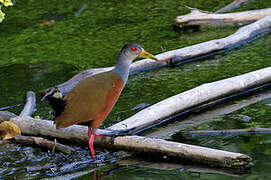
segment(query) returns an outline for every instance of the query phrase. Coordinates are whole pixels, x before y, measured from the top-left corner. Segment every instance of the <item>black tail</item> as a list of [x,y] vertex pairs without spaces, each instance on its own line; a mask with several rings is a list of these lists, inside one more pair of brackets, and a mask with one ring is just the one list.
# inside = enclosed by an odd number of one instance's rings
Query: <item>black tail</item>
[[53,96],[50,95],[45,98],[49,101],[49,105],[53,108],[54,112],[55,110],[54,114],[55,118],[56,118],[61,115],[61,114],[64,110],[66,105],[66,102],[61,98],[57,98]]
[[48,100],[49,101],[49,105],[53,108],[54,112],[54,117],[55,115],[54,119],[55,119],[59,116],[60,116],[63,111],[64,111],[66,104],[66,103],[62,98],[62,96],[58,97],[53,95],[57,95],[55,94],[60,93],[61,96],[61,92],[60,92],[57,87],[53,87],[49,89],[46,89],[42,94],[43,98],[42,96],[41,102],[42,101]]

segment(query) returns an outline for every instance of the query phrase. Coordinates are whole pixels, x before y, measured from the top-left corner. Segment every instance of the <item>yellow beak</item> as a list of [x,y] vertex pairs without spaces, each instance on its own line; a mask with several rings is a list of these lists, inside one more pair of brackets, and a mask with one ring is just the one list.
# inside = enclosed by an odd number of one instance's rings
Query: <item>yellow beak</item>
[[155,60],[159,60],[156,58],[151,54],[143,49],[142,48],[141,54],[140,52],[139,57],[144,58],[149,58]]

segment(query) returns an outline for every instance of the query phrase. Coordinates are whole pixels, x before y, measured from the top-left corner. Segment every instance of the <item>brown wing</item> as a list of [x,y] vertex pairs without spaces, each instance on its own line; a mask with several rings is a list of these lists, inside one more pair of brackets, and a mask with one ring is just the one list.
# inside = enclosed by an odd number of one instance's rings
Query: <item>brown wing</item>
[[[123,81],[115,72],[109,71],[92,76],[82,81],[65,96],[64,100],[66,104],[64,111],[60,116],[56,118],[55,122],[57,128],[63,128],[78,123],[96,120],[101,112],[106,114],[105,118],[110,111],[111,111],[112,107],[107,107],[108,96],[112,90],[115,86],[116,82]],[[118,89],[119,93],[115,93],[117,97],[114,98],[112,106],[115,104],[123,87],[123,83],[122,82],[122,87]],[[104,112],[106,107],[108,112]],[[104,119],[100,120],[103,121]]]

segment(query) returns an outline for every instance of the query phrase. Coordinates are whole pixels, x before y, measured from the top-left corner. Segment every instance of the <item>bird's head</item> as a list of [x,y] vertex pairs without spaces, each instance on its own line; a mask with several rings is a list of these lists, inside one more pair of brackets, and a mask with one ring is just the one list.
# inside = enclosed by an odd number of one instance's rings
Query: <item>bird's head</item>
[[133,43],[131,43],[126,45],[122,48],[121,53],[128,57],[130,58],[128,59],[134,59],[138,57],[145,58],[154,59],[152,60],[157,60],[157,58],[156,58],[151,54],[143,49],[139,44]]

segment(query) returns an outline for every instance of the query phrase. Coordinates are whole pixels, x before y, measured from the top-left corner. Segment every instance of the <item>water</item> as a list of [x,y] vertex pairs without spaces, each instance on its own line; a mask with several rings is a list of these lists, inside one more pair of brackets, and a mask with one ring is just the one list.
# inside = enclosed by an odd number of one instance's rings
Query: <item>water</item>
[[[46,104],[39,101],[41,92],[47,88],[63,82],[84,69],[112,66],[115,64],[119,51],[125,43],[136,42],[142,45],[145,49],[154,54],[187,46],[232,34],[239,27],[202,27],[197,31],[177,32],[173,31],[171,24],[175,17],[188,12],[184,5],[195,7],[213,12],[231,2],[231,0],[223,1],[207,0],[185,1],[161,0],[147,2],[142,0],[128,1],[88,1],[84,0],[72,1],[65,0],[59,1],[17,1],[15,6],[5,9],[6,18],[0,27],[0,107],[18,114],[23,107],[26,91],[31,90],[37,93],[37,110],[34,114],[50,119],[50,107]],[[90,159],[90,154],[85,146],[72,145],[77,151],[74,155],[70,156],[58,154],[53,155],[46,150],[0,141],[0,179],[12,179],[52,177],[74,173],[89,172],[79,179],[88,179],[92,177],[102,177],[106,179],[157,179],[232,179],[233,177],[243,179],[268,179],[270,166],[270,152],[269,143],[270,135],[243,135],[226,137],[222,136],[199,137],[181,136],[177,133],[172,139],[179,141],[243,153],[249,155],[254,159],[252,171],[239,174],[231,171],[211,173],[212,169],[201,173],[195,170],[200,165],[189,166],[185,164],[181,166],[179,162],[167,169],[153,168],[153,162],[147,162],[148,166],[140,161],[135,164],[119,162],[114,155],[107,156],[106,150],[96,150],[99,155],[106,159],[106,163],[100,163],[98,167],[90,162],[60,173],[60,167],[78,161],[86,161]],[[140,105],[151,105],[161,100],[199,85],[267,67],[271,66],[271,35],[269,34],[239,48],[204,60],[173,68],[167,68],[141,73],[131,76],[118,102],[103,126],[107,126],[130,116],[140,110]],[[190,129],[248,128],[253,127],[269,127],[270,99],[263,101],[234,113],[252,117],[249,122],[239,121],[228,115],[216,119],[210,122],[200,124]],[[241,7],[242,11],[254,8],[266,8],[271,6],[270,1],[258,0]],[[32,169],[45,165],[46,169]],[[79,16],[74,16],[75,12]],[[92,172],[96,166],[96,171]]]

